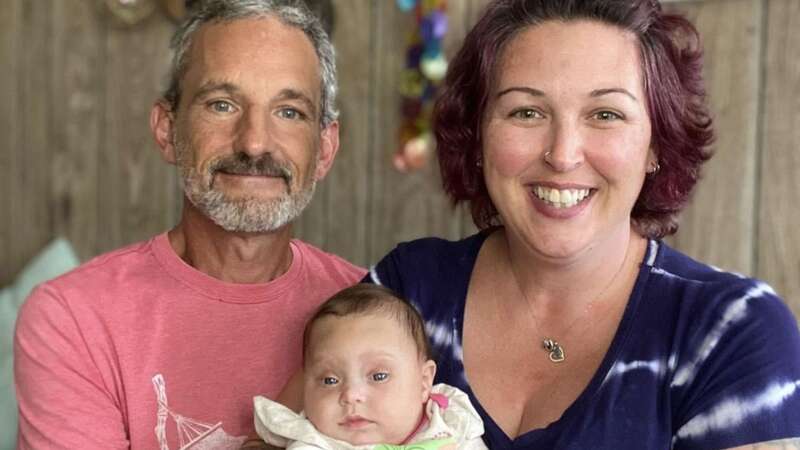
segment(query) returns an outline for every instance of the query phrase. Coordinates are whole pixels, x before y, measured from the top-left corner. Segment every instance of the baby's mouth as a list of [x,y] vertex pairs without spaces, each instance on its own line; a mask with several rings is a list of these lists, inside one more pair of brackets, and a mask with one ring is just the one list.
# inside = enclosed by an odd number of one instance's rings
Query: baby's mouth
[[361,416],[357,415],[351,415],[346,417],[340,424],[342,426],[355,429],[365,427],[373,422]]

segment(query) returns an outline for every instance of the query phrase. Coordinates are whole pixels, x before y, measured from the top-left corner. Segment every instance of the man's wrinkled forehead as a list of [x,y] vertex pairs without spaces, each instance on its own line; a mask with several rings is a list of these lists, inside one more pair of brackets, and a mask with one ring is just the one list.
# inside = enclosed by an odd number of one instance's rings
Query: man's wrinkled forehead
[[311,102],[313,109],[318,114],[322,94],[320,61],[309,37],[300,29],[283,23],[276,17],[270,15],[211,22],[201,25],[193,36],[180,82],[184,89],[189,81],[206,91],[212,86],[236,86],[236,80],[246,77],[258,77],[265,83],[269,82],[284,83],[280,88],[284,95]]

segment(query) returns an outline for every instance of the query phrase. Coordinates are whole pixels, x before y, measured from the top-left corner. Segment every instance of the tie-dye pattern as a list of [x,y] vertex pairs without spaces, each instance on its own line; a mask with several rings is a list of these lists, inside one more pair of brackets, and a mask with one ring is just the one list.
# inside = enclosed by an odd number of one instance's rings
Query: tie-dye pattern
[[607,374],[604,380],[604,384],[610,379],[622,376],[634,370],[643,370],[650,371],[655,377],[662,377],[667,366],[664,361],[656,360],[651,361],[637,361],[625,362],[619,361],[615,362],[611,369]]
[[763,298],[766,293],[774,295],[774,291],[767,285],[763,283],[757,283],[757,285],[749,290],[745,295],[732,301],[725,310],[721,318],[713,328],[703,340],[698,349],[696,356],[684,366],[679,368],[673,380],[672,386],[675,387],[684,385],[692,381],[698,368],[702,363],[710,355],[726,332],[737,322],[747,319],[747,309],[749,301]]
[[712,432],[718,432],[736,428],[741,426],[750,418],[765,413],[778,410],[791,399],[797,396],[800,380],[783,383],[775,383],[768,386],[762,391],[753,396],[747,398],[735,396],[722,401],[714,406],[706,413],[699,414],[693,418],[679,429],[675,439],[699,438]]
[[438,363],[436,381],[453,384],[466,392],[484,420],[486,444],[493,449],[722,449],[744,444],[800,436],[800,337],[794,317],[773,290],[764,283],[701,264],[657,241],[650,241],[632,294],[609,351],[588,387],[557,421],[543,429],[533,430],[512,440],[502,432],[471,391],[464,372],[461,334],[466,294],[478,251],[489,232],[484,232],[458,242],[430,238],[399,245],[375,267],[365,281],[377,281],[399,292],[415,304],[425,319]]

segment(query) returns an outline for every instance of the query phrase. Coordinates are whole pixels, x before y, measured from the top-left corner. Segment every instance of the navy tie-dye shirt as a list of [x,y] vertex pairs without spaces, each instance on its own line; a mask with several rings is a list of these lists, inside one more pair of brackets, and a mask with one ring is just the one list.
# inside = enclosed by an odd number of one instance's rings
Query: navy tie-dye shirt
[[533,430],[512,440],[489,417],[468,385],[463,368],[462,335],[465,302],[470,276],[487,231],[457,242],[432,238],[401,244],[373,268],[365,280],[383,284],[409,299],[421,311],[438,360],[436,383],[448,383],[466,391],[485,423],[485,441],[490,449],[722,449],[750,443],[800,436],[800,335],[792,313],[768,285],[753,279],[718,270],[697,262],[658,241],[650,241],[631,296],[609,350],[590,383],[559,420],[542,429]]

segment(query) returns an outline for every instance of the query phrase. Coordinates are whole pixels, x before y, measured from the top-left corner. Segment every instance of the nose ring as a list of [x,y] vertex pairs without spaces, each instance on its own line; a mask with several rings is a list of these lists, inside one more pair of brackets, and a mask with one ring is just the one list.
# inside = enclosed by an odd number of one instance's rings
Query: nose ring
[[547,164],[549,164],[551,163],[550,157],[551,159],[551,151],[547,151],[547,153],[546,151],[543,158],[544,160]]

